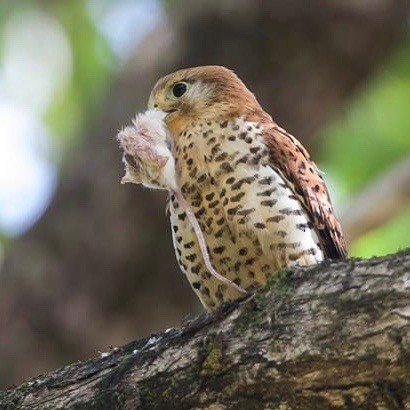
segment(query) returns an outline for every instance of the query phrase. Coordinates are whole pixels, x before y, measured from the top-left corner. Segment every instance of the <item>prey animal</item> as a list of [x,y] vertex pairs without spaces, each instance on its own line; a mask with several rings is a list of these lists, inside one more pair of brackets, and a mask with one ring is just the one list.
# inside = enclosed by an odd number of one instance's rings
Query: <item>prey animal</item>
[[[279,270],[287,266],[318,264],[326,258],[337,259],[345,258],[347,254],[340,224],[335,216],[322,174],[298,140],[276,124],[262,108],[252,93],[232,71],[220,66],[205,66],[179,70],[160,79],[154,87],[149,98],[148,109],[160,116],[166,130],[166,141],[171,158],[165,162],[173,165],[175,186],[170,189],[170,216],[174,245],[179,266],[207,310],[214,310],[224,303],[241,297],[244,289],[261,286]],[[147,185],[164,189],[166,169],[165,163]],[[130,163],[137,180],[145,167],[125,155],[125,163]],[[222,281],[210,269],[210,263],[218,275],[229,281]],[[204,250],[198,233],[199,229],[206,245]]]

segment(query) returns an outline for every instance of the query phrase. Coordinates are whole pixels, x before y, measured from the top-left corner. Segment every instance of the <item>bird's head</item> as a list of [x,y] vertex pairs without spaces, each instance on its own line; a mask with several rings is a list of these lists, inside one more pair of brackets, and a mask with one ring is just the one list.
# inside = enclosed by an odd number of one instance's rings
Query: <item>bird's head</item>
[[171,132],[181,132],[194,121],[218,121],[261,113],[262,109],[254,96],[233,71],[221,66],[203,66],[179,70],[160,79],[153,88],[148,103],[149,109],[157,109],[166,112],[165,121]]

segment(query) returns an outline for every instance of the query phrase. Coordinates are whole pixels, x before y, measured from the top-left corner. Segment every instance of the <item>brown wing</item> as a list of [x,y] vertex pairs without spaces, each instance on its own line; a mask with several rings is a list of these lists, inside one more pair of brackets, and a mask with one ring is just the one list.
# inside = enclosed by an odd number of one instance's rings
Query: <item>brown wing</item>
[[335,216],[326,185],[321,172],[310,158],[308,153],[298,140],[274,123],[264,127],[264,136],[265,142],[269,150],[272,166],[288,180],[293,187],[295,193],[300,198],[314,225],[319,236],[324,251],[327,258],[336,259],[342,259],[347,256],[347,252],[340,224]]

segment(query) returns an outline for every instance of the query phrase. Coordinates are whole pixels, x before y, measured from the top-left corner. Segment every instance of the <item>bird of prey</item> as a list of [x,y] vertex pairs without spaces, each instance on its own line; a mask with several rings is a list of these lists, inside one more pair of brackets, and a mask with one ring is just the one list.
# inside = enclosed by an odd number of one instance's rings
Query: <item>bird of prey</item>
[[[294,265],[309,265],[319,263],[325,259],[343,259],[347,254],[341,227],[335,216],[322,174],[299,141],[275,123],[269,114],[264,111],[253,94],[231,70],[220,66],[204,66],[179,70],[160,79],[154,87],[149,99],[149,109],[161,111],[170,140],[170,149],[174,158],[177,184],[190,208],[194,212],[203,233],[212,264],[219,273],[245,290],[262,285],[280,269]],[[170,216],[174,245],[179,265],[206,309],[214,310],[224,303],[242,296],[238,290],[220,281],[209,272],[199,248],[198,240],[187,217],[187,212],[175,195],[170,196]]]

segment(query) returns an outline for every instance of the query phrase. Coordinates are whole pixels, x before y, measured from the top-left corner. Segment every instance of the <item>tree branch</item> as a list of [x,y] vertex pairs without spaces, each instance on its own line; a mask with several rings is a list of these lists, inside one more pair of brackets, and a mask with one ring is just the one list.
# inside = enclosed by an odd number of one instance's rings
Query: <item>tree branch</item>
[[344,228],[345,238],[348,245],[352,243],[358,238],[370,230],[378,228],[407,209],[410,203],[410,155],[391,167],[380,176],[368,184],[352,201],[348,208],[343,214],[341,218],[342,225]]
[[180,329],[173,329],[129,344],[103,357],[68,366],[0,394],[0,409],[92,408],[151,409],[258,408],[293,409],[352,409],[363,408],[405,409],[410,407],[410,249],[390,256],[363,260],[352,260],[281,272],[278,279],[249,299],[227,307],[216,316],[202,316]]

